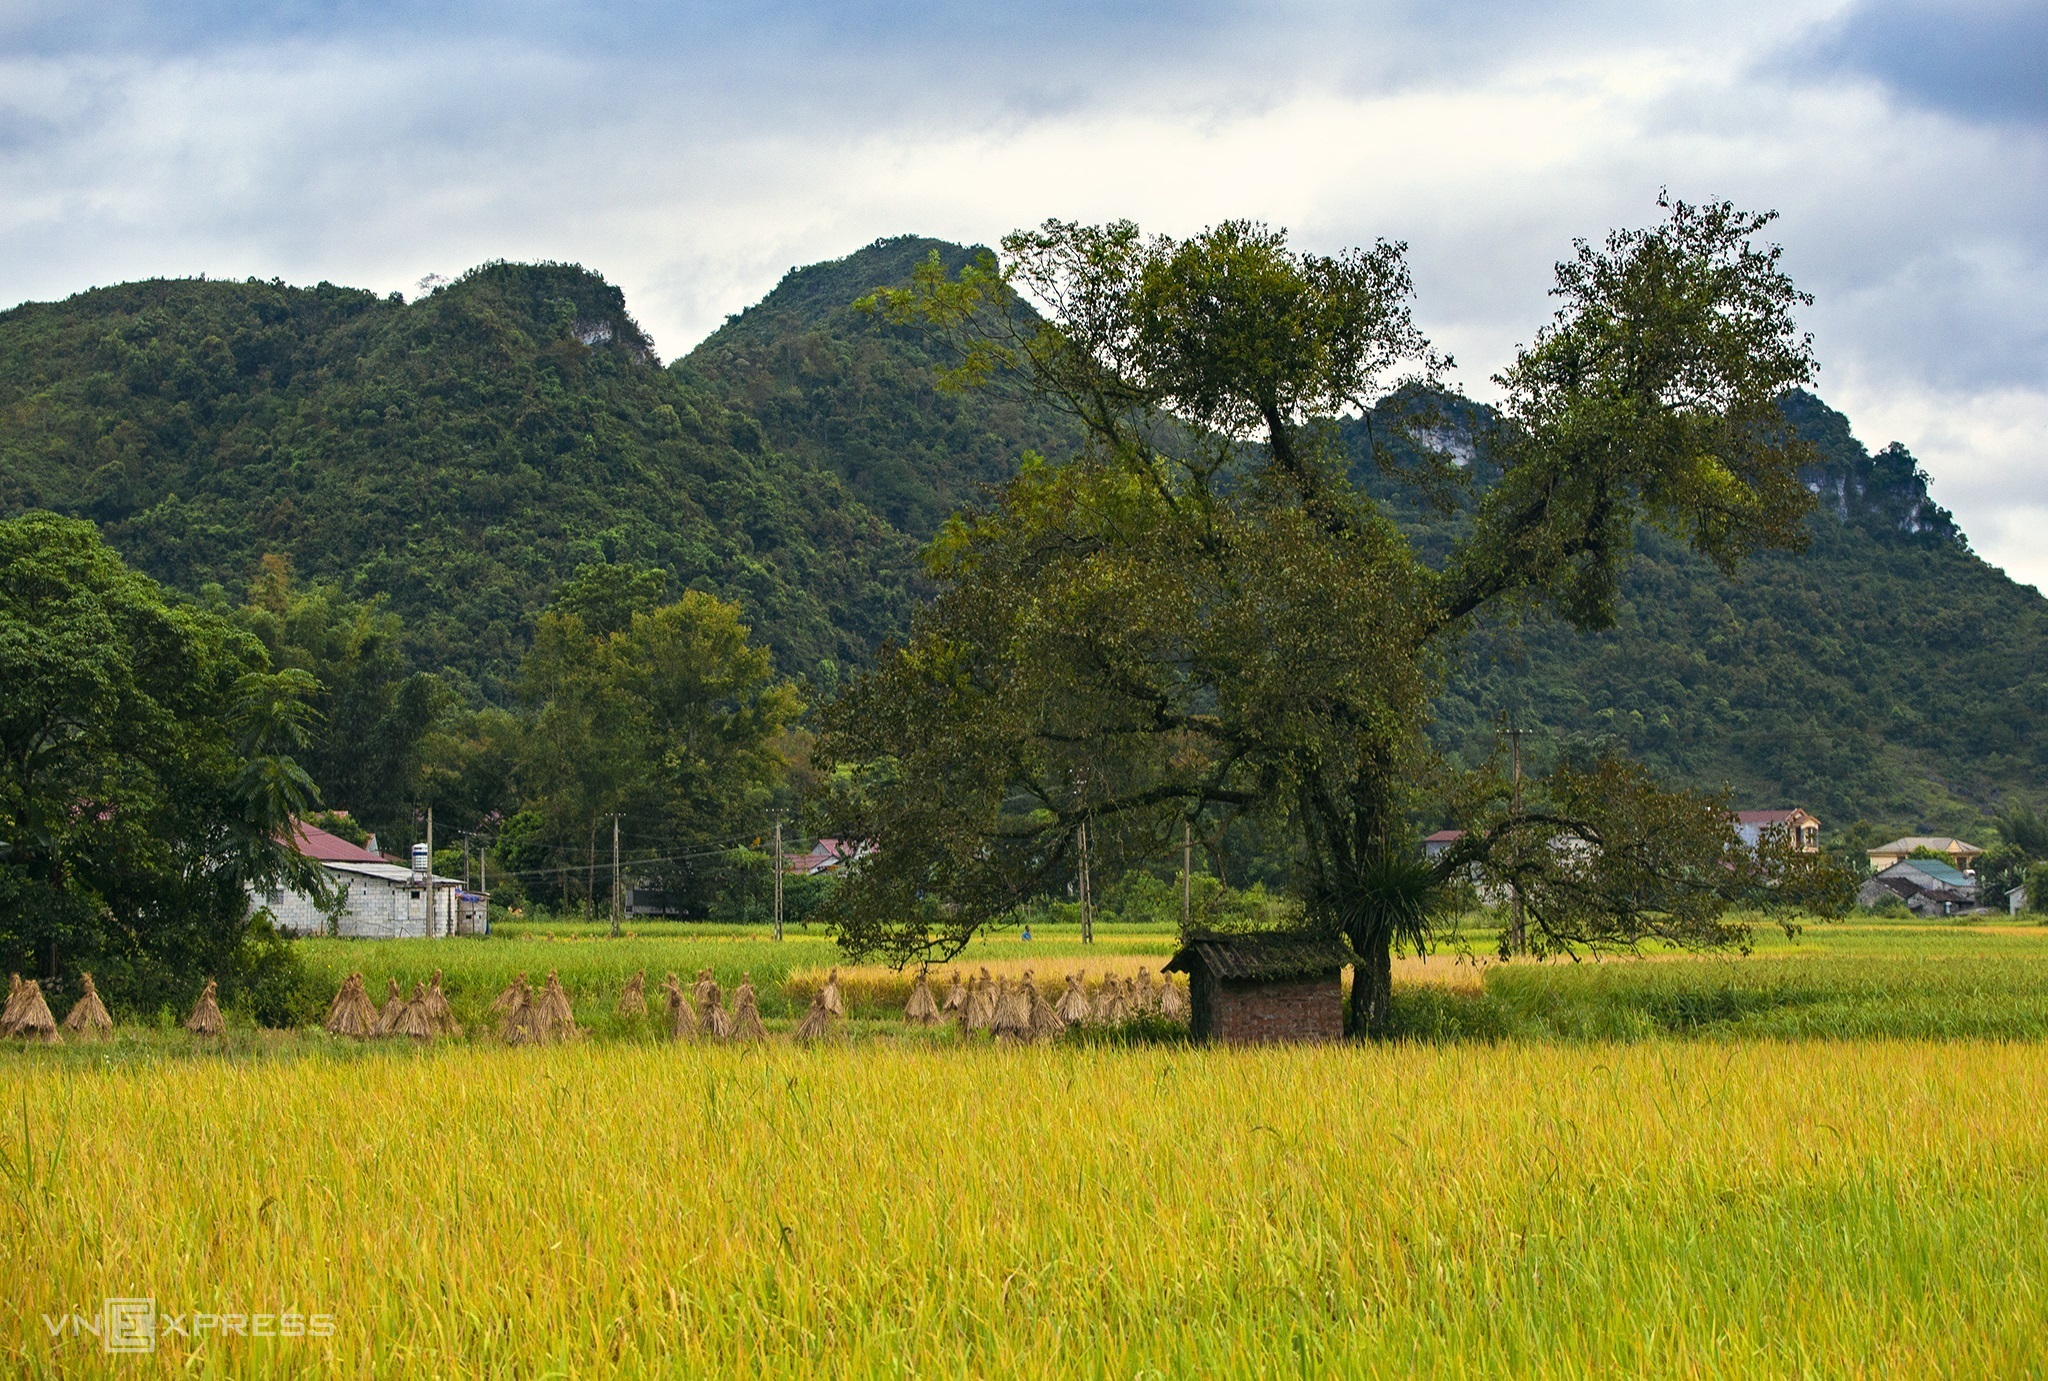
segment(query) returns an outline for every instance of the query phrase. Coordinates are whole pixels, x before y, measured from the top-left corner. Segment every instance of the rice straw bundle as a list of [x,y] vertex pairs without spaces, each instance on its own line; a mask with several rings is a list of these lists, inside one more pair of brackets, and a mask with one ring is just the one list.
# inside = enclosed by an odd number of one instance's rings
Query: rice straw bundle
[[1181,986],[1168,975],[1162,987],[1160,1013],[1165,1020],[1177,1022],[1186,1021],[1189,1016],[1189,1004],[1187,995]]
[[534,1033],[539,1040],[548,1041],[571,1038],[578,1034],[571,1007],[555,971],[551,970],[545,985],[533,1004],[534,1020]]
[[380,1037],[389,1036],[395,1033],[399,1019],[403,1015],[404,1001],[396,978],[387,978],[387,996],[382,1008],[377,1011],[374,1034]]
[[698,1016],[702,1033],[713,1039],[724,1040],[731,1037],[733,1030],[733,1017],[723,1006],[721,990],[707,969],[701,973],[695,989],[699,996]]
[[1027,971],[1025,978],[1025,988],[1029,1005],[1029,1032],[1032,1039],[1057,1037],[1064,1030],[1067,1023],[1054,1006],[1031,979],[1031,974]]
[[951,974],[950,983],[941,1013],[950,1014],[957,1012],[964,1013],[968,1000],[967,990],[963,984],[958,970],[954,969]]
[[1131,999],[1130,1006],[1134,1015],[1156,1013],[1159,1008],[1159,995],[1147,968],[1139,968],[1134,989],[1128,990]]
[[831,970],[827,981],[819,995],[826,1011],[835,1017],[842,1018],[846,1015],[838,979],[838,971],[835,965]]
[[426,992],[426,1010],[428,1018],[437,1034],[459,1035],[462,1029],[455,1019],[442,987],[442,971],[436,968]]
[[997,1012],[996,994],[993,981],[985,967],[970,986],[963,1014],[963,1028],[970,1033],[994,1028]]
[[641,970],[628,978],[617,1005],[616,1014],[623,1017],[646,1015],[645,988],[645,971]]
[[667,975],[663,988],[665,996],[665,1012],[670,1039],[679,1040],[694,1037],[697,1032],[697,1019],[685,996],[679,978],[672,972]]
[[113,1020],[98,995],[91,973],[83,973],[82,978],[84,991],[78,1001],[74,1003],[63,1024],[64,1030],[95,1036],[113,1030]]
[[1095,1022],[1106,1025],[1120,1024],[1128,1016],[1121,987],[1115,975],[1106,975],[1096,995],[1092,1015]]
[[0,1036],[13,1034],[22,1012],[25,996],[25,986],[19,974],[10,974],[8,998],[4,1009],[0,1009]]
[[1092,1017],[1092,1010],[1085,986],[1085,973],[1081,971],[1072,971],[1067,975],[1065,988],[1055,1010],[1065,1024],[1084,1023]]
[[920,970],[904,1012],[905,1024],[928,1027],[940,1020],[940,1010],[931,993],[926,973]]
[[1028,1039],[1030,1034],[1030,1001],[1022,986],[1013,985],[1007,975],[999,980],[996,991],[994,1029],[998,1036]]
[[217,982],[209,978],[193,1011],[184,1023],[185,1029],[197,1035],[205,1037],[217,1037],[224,1032],[224,1022],[217,1001]]
[[332,1005],[324,1026],[329,1033],[361,1039],[374,1034],[377,1018],[376,1009],[367,997],[361,972],[353,972],[345,979]]
[[759,1013],[756,993],[749,974],[743,973],[742,980],[735,994],[729,1037],[734,1040],[764,1040],[767,1034]]
[[493,1009],[501,1011],[501,1037],[509,1044],[522,1044],[532,1038],[533,998],[525,975],[521,972],[493,1004]]
[[825,1039],[831,1034],[834,1017],[826,1003],[824,994],[821,990],[813,999],[805,1014],[793,1032],[795,1041],[807,1043]]
[[413,1037],[417,1040],[431,1040],[436,1033],[427,1002],[425,985],[417,980],[412,998],[400,1005],[399,1015],[393,1026],[393,1034]]
[[56,1022],[41,991],[39,981],[31,979],[23,983],[19,1000],[19,1009],[10,1031],[12,1035],[48,1044],[62,1043]]

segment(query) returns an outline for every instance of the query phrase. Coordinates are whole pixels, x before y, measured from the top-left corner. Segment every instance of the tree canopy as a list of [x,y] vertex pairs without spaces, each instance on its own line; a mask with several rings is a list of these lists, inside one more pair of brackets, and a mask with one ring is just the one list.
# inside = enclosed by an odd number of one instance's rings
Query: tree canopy
[[[1797,480],[1806,452],[1784,424],[1775,400],[1810,376],[1813,358],[1791,315],[1802,298],[1757,236],[1769,217],[1679,203],[1653,229],[1617,233],[1558,267],[1558,315],[1500,379],[1508,401],[1486,444],[1499,473],[1467,528],[1432,564],[1350,474],[1338,421],[1440,365],[1413,322],[1403,245],[1324,256],[1295,252],[1278,230],[1231,222],[1186,241],[1058,221],[1005,238],[1006,265],[987,257],[952,277],[934,260],[910,288],[876,295],[873,309],[957,341],[956,381],[1014,369],[1084,428],[1088,444],[1066,464],[1030,463],[990,508],[957,517],[928,551],[938,599],[917,614],[911,638],[830,709],[820,751],[868,775],[844,825],[879,850],[834,905],[845,943],[902,958],[945,952],[1067,876],[1081,828],[1105,863],[1150,857],[1188,825],[1211,840],[1239,819],[1285,834],[1311,922],[1345,935],[1366,962],[1352,994],[1361,1029],[1384,1021],[1393,943],[1426,941],[1449,882],[1475,868],[1521,890],[1536,945],[1630,944],[1652,935],[1711,945],[1740,939],[1721,919],[1737,892],[1796,864],[1743,858],[1723,802],[1661,790],[1622,763],[1564,764],[1531,803],[1516,803],[1498,770],[1454,772],[1428,746],[1429,708],[1461,639],[1481,612],[1545,607],[1587,628],[1606,622],[1637,524],[1657,526],[1725,565],[1760,547],[1797,544],[1811,497]],[[1385,446],[1374,458],[1400,484],[1438,495],[1469,481],[1450,458],[1425,445]],[[1471,827],[1457,847],[1423,864],[1413,828],[1418,809],[1448,807]],[[1042,318],[1009,308],[1013,288],[1039,303]]]

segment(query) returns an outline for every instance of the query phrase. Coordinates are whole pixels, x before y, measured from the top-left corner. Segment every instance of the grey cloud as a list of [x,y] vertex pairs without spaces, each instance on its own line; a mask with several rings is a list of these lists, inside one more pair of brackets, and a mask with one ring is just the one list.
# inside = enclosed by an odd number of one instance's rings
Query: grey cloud
[[1872,77],[1909,101],[1930,109],[1975,120],[2048,123],[2048,7],[2035,0],[1977,0],[1973,3],[1931,3],[1927,0],[1866,0],[1801,45],[1792,57],[1820,69]]

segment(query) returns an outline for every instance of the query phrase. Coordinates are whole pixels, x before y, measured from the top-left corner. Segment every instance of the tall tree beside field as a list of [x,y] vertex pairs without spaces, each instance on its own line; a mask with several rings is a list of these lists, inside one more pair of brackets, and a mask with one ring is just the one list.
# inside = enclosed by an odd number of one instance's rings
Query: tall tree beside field
[[[1796,474],[1807,453],[1786,428],[1775,400],[1810,377],[1814,360],[1791,315],[1803,298],[1756,237],[1770,217],[1676,203],[1656,228],[1616,233],[1557,267],[1558,314],[1500,378],[1505,403],[1487,448],[1501,471],[1464,535],[1431,562],[1348,476],[1336,420],[1441,365],[1411,320],[1403,245],[1324,256],[1293,252],[1280,231],[1232,222],[1181,243],[1130,226],[1053,223],[1006,238],[1007,267],[986,260],[951,278],[936,263],[910,288],[873,299],[894,320],[928,322],[959,343],[958,383],[1014,369],[1085,429],[1087,449],[1063,466],[1031,461],[991,509],[957,517],[928,552],[938,595],[909,638],[830,711],[823,753],[866,774],[844,826],[879,847],[834,908],[845,944],[902,958],[954,950],[1019,904],[1065,884],[1083,824],[1099,871],[1168,851],[1187,822],[1209,837],[1239,818],[1287,830],[1311,923],[1344,934],[1365,961],[1352,993],[1357,1030],[1384,1027],[1395,943],[1427,943],[1454,879],[1471,867],[1522,890],[1532,946],[1738,943],[1746,932],[1723,921],[1731,899],[1781,896],[1803,864],[1743,856],[1721,800],[1664,791],[1625,762],[1568,763],[1517,801],[1497,769],[1456,774],[1427,748],[1428,708],[1457,645],[1480,613],[1546,609],[1586,629],[1607,624],[1638,522],[1671,532],[1726,570],[1758,548],[1797,546],[1812,500]],[[1444,499],[1469,481],[1450,457],[1411,444],[1379,453],[1391,479]],[[1424,864],[1410,822],[1448,805],[1471,829],[1462,845]],[[1017,289],[1045,309],[1042,321],[1009,309]]]
[[90,968],[117,1005],[186,998],[208,977],[287,1016],[294,968],[265,921],[251,915],[248,890],[285,881],[317,894],[315,870],[282,843],[291,818],[315,807],[318,793],[295,758],[309,742],[315,681],[301,669],[273,670],[260,642],[217,615],[170,601],[153,580],[126,567],[89,523],[34,511],[0,523],[0,831],[10,848],[0,867],[0,965],[58,975]]

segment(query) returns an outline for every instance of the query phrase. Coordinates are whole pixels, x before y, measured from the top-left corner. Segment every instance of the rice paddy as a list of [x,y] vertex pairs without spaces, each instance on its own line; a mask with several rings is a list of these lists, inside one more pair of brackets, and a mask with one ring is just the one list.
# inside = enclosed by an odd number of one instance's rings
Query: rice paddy
[[[1445,1026],[1387,1045],[1226,1052],[1177,1043],[992,1045],[904,1027],[860,969],[840,971],[852,1038],[804,1046],[785,1037],[822,1005],[830,947],[728,935],[664,934],[617,941],[516,938],[385,947],[386,972],[343,943],[319,962],[411,988],[439,965],[465,1036],[432,1044],[230,1029],[210,1040],[170,1027],[0,1051],[0,1373],[19,1374],[399,1375],[1534,1376],[2041,1375],[2048,1257],[2048,935],[2032,927],[1811,927],[1745,958],[1532,966],[1447,961],[1408,969],[1398,992],[1410,1020],[1434,1010]],[[773,1040],[745,1046],[669,1042],[663,973],[753,973]],[[536,987],[555,968],[587,1039],[517,1048],[475,1029],[499,981],[525,969]],[[154,1300],[156,1352],[115,1356],[95,1335],[107,1297]],[[1055,996],[1067,967],[1122,967],[1060,958],[1057,935],[1028,951],[1038,982]],[[642,967],[644,1013],[618,1010]],[[1021,961],[994,945],[971,963]]]

